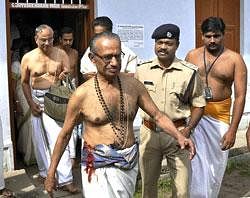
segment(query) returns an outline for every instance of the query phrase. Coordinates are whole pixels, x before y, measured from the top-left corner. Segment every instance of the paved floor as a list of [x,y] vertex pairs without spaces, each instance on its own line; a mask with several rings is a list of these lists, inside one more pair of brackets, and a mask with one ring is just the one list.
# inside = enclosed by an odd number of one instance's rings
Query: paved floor
[[[5,181],[6,187],[10,189],[15,192],[16,196],[16,197],[21,198],[44,198],[48,197],[47,193],[44,190],[43,185],[41,181],[39,181],[37,171],[37,167],[38,166],[34,165],[33,166],[25,167],[25,169],[16,170],[8,173],[5,173]],[[54,198],[65,197],[78,198],[82,198],[82,194],[80,193],[73,195],[67,192],[60,190],[58,190],[54,192]],[[81,183],[80,166],[79,166],[73,170],[74,177],[75,181],[75,183],[80,190],[81,188]]]

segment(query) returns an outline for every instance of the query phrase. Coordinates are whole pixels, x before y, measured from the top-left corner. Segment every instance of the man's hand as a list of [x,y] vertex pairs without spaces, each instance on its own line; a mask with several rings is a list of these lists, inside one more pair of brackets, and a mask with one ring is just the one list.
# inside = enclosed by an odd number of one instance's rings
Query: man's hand
[[60,73],[58,78],[60,79],[58,80],[62,80],[66,79],[66,77],[68,74],[68,72],[64,71]]
[[53,190],[57,189],[56,188],[56,182],[55,177],[51,176],[53,177],[51,177],[48,175],[44,183],[44,187],[47,192],[48,192],[49,196],[49,197],[53,198]]
[[224,150],[222,151],[227,150],[234,146],[235,141],[236,137],[236,133],[233,131],[228,130],[224,135],[221,140],[221,149]]
[[192,141],[190,138],[185,138],[182,134],[177,140],[179,144],[181,149],[188,149],[190,153],[190,160],[193,158],[196,152],[194,143]]
[[41,115],[42,111],[42,110],[39,104],[36,104],[34,101],[33,103],[30,108],[31,108],[31,112],[34,116],[39,117]]
[[247,131],[246,134],[247,147],[250,152],[250,123]]

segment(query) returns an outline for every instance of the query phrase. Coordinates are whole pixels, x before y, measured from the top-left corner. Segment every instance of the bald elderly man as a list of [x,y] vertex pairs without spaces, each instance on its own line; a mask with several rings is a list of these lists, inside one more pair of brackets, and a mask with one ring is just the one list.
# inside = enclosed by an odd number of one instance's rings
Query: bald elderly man
[[174,137],[175,141],[182,149],[189,148],[190,152],[190,159],[196,153],[191,140],[183,136],[175,127],[171,120],[157,108],[142,83],[127,74],[120,73],[121,65],[121,42],[118,35],[110,32],[104,32],[94,36],[90,43],[90,55],[91,61],[97,65],[98,72],[95,76],[78,87],[70,99],[64,125],[57,141],[52,157],[52,161],[48,172],[48,176],[45,183],[45,189],[52,195],[55,182],[55,172],[66,145],[67,145],[75,123],[81,120],[85,123],[85,131],[83,135],[84,143],[82,151],[82,176],[83,196],[86,198],[93,198],[97,197],[106,198],[132,198],[135,188],[138,166],[138,145],[135,139],[133,129],[133,121],[139,107],[145,110],[165,132]]
[[[148,92],[157,106],[162,112],[166,113],[173,122],[178,130],[185,136],[188,137],[200,119],[203,113],[203,109],[206,103],[203,94],[202,83],[197,71],[199,69],[194,65],[179,59],[174,55],[179,46],[179,39],[180,31],[179,27],[173,24],[164,24],[155,29],[151,38],[155,40],[155,50],[156,58],[143,64],[138,67],[136,72],[135,77],[144,84]],[[146,112],[141,112],[143,123],[140,130],[140,145],[139,149],[140,157],[139,161],[142,180],[142,198],[148,198],[157,197],[157,182],[160,175],[163,157],[166,157],[167,163],[170,170],[170,174],[173,181],[173,186],[172,191],[173,197],[188,197],[188,185],[190,166],[190,161],[187,151],[181,149],[174,138],[163,132],[163,129],[157,127],[155,122]]]

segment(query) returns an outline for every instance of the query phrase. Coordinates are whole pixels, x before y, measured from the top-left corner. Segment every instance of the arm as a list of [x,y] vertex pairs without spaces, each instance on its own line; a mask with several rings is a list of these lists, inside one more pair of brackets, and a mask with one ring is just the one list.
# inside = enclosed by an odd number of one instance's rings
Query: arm
[[26,56],[28,55],[25,55],[22,60],[21,63],[21,82],[23,90],[23,92],[29,106],[30,106],[32,114],[35,116],[40,116],[42,111],[39,104],[36,104],[33,100],[31,93],[30,80],[30,72],[31,72],[29,68],[28,63],[29,57]]
[[193,142],[189,139],[185,138],[177,129],[174,124],[168,117],[168,116],[159,110],[148,93],[146,89],[143,85],[143,84],[138,81],[138,87],[140,95],[138,97],[138,104],[140,108],[153,118],[158,126],[162,128],[165,132],[175,138],[179,144],[181,148],[181,149],[188,148],[190,151],[190,159],[192,159],[195,153],[195,148]]
[[127,64],[124,72],[121,72],[131,77],[134,77],[134,74],[136,70],[138,60],[137,62],[137,56],[135,55],[131,56],[133,55],[129,55]]
[[130,49],[124,46],[122,46],[122,50],[124,54],[124,59],[123,57],[122,61],[126,61],[126,65],[124,69],[124,72],[130,75],[131,77],[135,73],[138,62],[138,58],[136,54]]
[[61,53],[62,61],[61,59],[62,63],[62,70],[60,74],[59,75],[59,79],[62,80],[66,78],[66,75],[70,73],[70,63],[69,58],[65,51],[64,51],[60,49],[56,48],[56,50],[60,50],[59,54],[60,53]]
[[189,121],[184,129],[181,130],[182,134],[186,137],[189,137],[191,133],[192,129],[194,129],[198,123],[202,116],[204,112],[204,108],[206,104],[205,97],[204,99],[203,92],[203,84],[199,75],[199,73],[197,70],[191,98],[191,105],[193,106],[190,106],[191,110],[191,115]]
[[193,107],[192,106],[190,119],[187,125],[184,129],[181,130],[181,132],[185,137],[189,137],[191,133],[191,131],[195,128],[202,116],[204,111],[204,107]]
[[77,50],[74,50],[75,54],[74,52],[75,56],[74,71],[74,73],[72,74],[75,78],[75,82],[76,88],[79,84],[78,73],[79,60],[78,55],[79,57],[78,52]]
[[59,134],[52,154],[50,168],[49,166],[47,177],[45,181],[45,189],[51,194],[55,185],[55,174],[58,164],[65,149],[68,144],[69,141],[72,133],[72,131],[78,120],[80,116],[80,111],[79,107],[81,104],[81,98],[77,95],[76,91],[72,96],[69,101],[65,118],[64,124]]
[[244,61],[240,55],[237,55],[235,62],[234,73],[234,95],[235,101],[234,99],[232,114],[232,118],[229,129],[222,139],[221,142],[222,146],[222,150],[226,150],[230,148],[234,145],[237,131],[239,123],[243,113],[245,102],[246,91],[247,83],[247,70]]

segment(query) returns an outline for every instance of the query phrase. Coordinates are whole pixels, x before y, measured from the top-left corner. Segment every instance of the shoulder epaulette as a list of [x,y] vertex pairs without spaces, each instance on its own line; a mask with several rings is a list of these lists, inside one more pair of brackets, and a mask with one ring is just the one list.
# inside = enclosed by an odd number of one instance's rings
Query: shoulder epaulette
[[154,62],[151,60],[149,61],[148,61],[137,64],[137,66],[140,66],[146,64]]
[[182,63],[182,64],[187,67],[193,70],[197,71],[198,69],[199,68],[195,65],[184,60],[180,62]]

